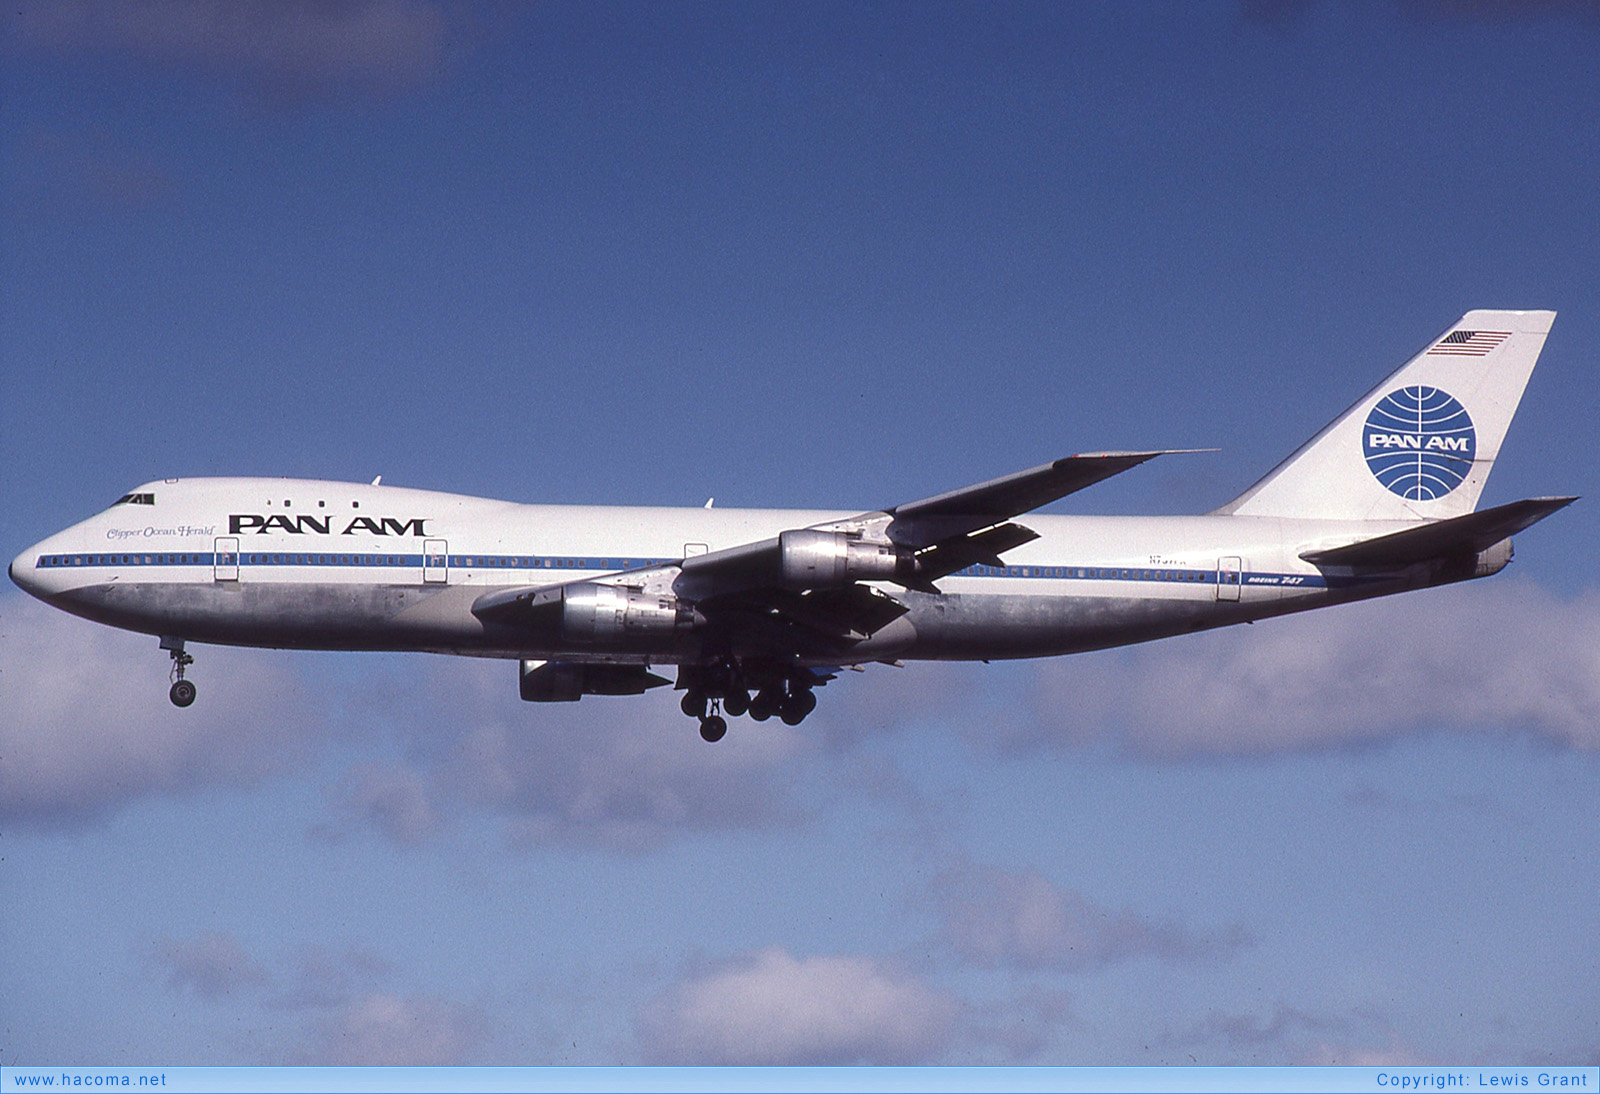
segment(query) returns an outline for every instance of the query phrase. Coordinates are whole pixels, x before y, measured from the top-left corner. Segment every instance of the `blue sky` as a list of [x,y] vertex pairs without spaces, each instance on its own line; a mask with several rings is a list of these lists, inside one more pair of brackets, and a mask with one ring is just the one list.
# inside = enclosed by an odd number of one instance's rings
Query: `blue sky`
[[[351,478],[535,501],[870,508],[928,495],[1079,450],[1216,446],[1220,453],[1161,460],[1070,499],[1063,512],[1198,513],[1225,502],[1467,309],[1520,306],[1561,312],[1484,500],[1594,491],[1592,347],[1600,343],[1600,20],[1591,4],[987,5],[224,5],[171,1],[8,8],[0,69],[0,554],[11,555],[149,479],[219,473]],[[155,641],[101,629],[0,592],[0,1058],[8,1063],[539,1062],[1594,1063],[1600,1056],[1600,596],[1585,558],[1600,529],[1587,500],[1518,538],[1518,562],[1492,581],[1129,650],[1027,665],[881,667],[834,682],[803,728],[739,725],[710,749],[667,696],[536,708],[517,701],[510,665],[425,657],[196,649],[202,703],[174,711]]]

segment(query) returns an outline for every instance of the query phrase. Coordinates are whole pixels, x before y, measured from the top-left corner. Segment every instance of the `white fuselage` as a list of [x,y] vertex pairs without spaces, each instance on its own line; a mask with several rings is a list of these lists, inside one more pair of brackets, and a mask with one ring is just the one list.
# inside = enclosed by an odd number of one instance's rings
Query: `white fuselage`
[[[657,565],[670,574],[678,560],[849,517],[855,512],[527,505],[404,488],[305,480],[232,478],[171,480],[141,486],[123,502],[28,549],[11,564],[12,579],[35,596],[75,614],[126,629],[201,642],[310,649],[417,650],[497,657],[578,661],[679,663],[704,656],[692,633],[669,646],[552,647],[549,641],[473,615],[473,602],[493,590],[556,585]],[[1476,576],[1499,566],[1465,572],[1420,566],[1376,577],[1317,567],[1299,558],[1301,552],[1348,543],[1408,525],[1232,516],[1160,517],[1082,517],[1029,514],[1025,522],[1040,538],[1007,552],[1004,567],[971,566],[938,581],[938,594],[880,584],[910,610],[864,640],[797,651],[801,663],[838,665],[885,659],[979,659],[1045,656],[1119,645]]]

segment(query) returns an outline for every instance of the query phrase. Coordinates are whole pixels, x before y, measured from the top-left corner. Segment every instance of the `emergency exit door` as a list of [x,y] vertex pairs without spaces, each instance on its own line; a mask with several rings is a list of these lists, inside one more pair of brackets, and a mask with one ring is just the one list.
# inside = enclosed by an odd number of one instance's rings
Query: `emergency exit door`
[[214,580],[219,582],[239,580],[239,539],[235,537],[216,537],[214,543]]
[[1243,564],[1239,556],[1229,556],[1219,559],[1217,571],[1216,600],[1221,601],[1239,601],[1241,596]]
[[424,583],[446,583],[448,576],[448,554],[447,541],[434,539],[424,541],[423,577]]

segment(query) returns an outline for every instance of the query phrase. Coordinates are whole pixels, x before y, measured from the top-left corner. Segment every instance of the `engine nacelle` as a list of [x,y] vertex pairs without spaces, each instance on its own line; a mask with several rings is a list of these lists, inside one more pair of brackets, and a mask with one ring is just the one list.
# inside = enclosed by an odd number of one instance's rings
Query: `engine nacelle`
[[652,673],[643,665],[588,664],[523,660],[520,665],[520,695],[523,700],[533,702],[574,702],[586,695],[637,695],[655,687],[666,686],[669,681]]
[[809,529],[788,530],[780,533],[780,581],[789,587],[805,589],[837,587],[861,580],[888,580],[911,564],[894,545],[863,542],[846,534]]
[[671,596],[646,594],[615,586],[590,583],[563,586],[560,625],[561,637],[574,643],[597,646],[635,644],[641,640],[670,639],[677,631],[694,626],[696,614]]
[[585,666],[567,663],[552,664],[537,660],[523,660],[520,665],[520,696],[526,702],[576,702],[585,694]]

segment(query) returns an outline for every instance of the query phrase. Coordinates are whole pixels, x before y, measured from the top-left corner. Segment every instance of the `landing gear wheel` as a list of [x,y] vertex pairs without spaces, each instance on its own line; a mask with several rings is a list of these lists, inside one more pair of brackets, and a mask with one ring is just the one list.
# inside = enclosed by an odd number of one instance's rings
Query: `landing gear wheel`
[[815,695],[808,689],[794,692],[781,704],[779,712],[782,720],[786,725],[797,726],[815,709],[817,702]]
[[683,713],[690,717],[704,719],[707,711],[707,698],[704,693],[694,689],[690,689],[685,692],[680,704]]
[[185,670],[194,663],[194,658],[185,651],[185,643],[183,639],[164,635],[160,640],[161,648],[168,651],[172,664],[171,674],[174,681],[169,691],[169,699],[176,706],[182,708],[187,707],[194,702],[196,695],[196,687],[185,679]]
[[763,688],[750,701],[748,711],[751,718],[759,722],[769,719],[776,711],[780,705],[782,696],[769,689]]
[[748,692],[739,687],[729,691],[723,701],[723,709],[728,715],[736,717],[743,715],[750,708],[751,700]]
[[700,734],[707,743],[714,743],[721,740],[727,732],[727,724],[725,719],[718,715],[709,715],[701,719]]

